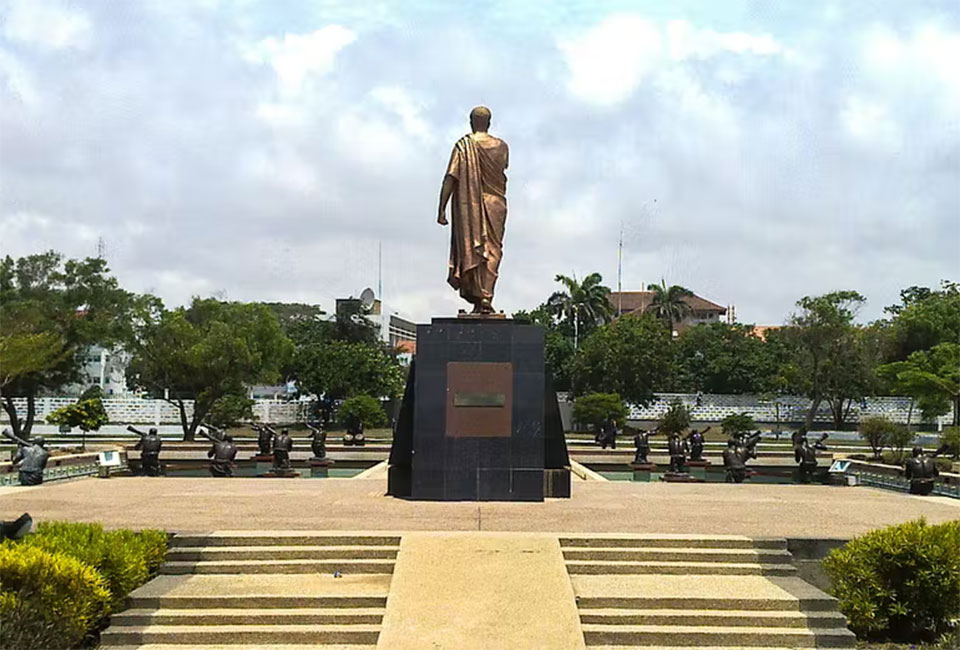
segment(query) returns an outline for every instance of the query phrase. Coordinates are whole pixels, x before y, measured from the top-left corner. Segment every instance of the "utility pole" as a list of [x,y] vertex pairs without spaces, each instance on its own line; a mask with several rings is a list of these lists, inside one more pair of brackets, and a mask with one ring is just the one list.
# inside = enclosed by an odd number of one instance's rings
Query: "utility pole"
[[617,316],[619,317],[622,313],[622,263],[623,241],[623,222],[621,221],[619,238],[618,253],[618,280],[617,284],[618,290],[618,303]]

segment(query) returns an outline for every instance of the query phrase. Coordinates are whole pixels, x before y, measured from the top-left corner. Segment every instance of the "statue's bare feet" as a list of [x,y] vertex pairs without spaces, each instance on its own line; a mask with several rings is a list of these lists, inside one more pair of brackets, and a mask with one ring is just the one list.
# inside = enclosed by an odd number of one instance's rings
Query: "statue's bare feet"
[[483,299],[478,305],[479,313],[486,314],[490,314],[494,313],[494,308],[493,308],[491,300],[487,299]]

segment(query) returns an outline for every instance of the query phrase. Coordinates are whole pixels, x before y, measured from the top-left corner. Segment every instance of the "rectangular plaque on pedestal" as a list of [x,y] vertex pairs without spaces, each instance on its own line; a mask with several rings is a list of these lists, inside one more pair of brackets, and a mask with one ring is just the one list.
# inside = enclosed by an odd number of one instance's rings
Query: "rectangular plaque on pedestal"
[[[391,495],[430,500],[490,500],[541,501],[546,496],[569,496],[569,482],[560,475],[569,468],[562,432],[553,431],[560,421],[555,415],[556,400],[544,368],[543,328],[506,319],[434,319],[430,325],[418,325],[416,357],[401,406],[390,458],[388,490]],[[545,480],[544,469],[548,466],[556,471]]]

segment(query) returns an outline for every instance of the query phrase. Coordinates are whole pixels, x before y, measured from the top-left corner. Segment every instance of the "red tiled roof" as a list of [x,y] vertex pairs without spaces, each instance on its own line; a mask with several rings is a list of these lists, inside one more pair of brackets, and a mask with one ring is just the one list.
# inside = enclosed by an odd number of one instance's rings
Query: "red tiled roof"
[[416,341],[404,340],[399,340],[396,344],[396,349],[402,353],[408,353],[412,355],[416,354]]
[[772,331],[781,329],[784,326],[776,325],[754,325],[751,334],[765,341],[768,333]]
[[[615,310],[620,308],[621,302],[620,298],[622,294],[622,313],[645,310],[652,300],[654,295],[654,291],[626,291],[622,292],[610,292],[609,299]],[[726,313],[726,308],[701,297],[694,294],[694,296],[684,297],[683,301],[690,305],[695,312],[716,312],[722,315]]]

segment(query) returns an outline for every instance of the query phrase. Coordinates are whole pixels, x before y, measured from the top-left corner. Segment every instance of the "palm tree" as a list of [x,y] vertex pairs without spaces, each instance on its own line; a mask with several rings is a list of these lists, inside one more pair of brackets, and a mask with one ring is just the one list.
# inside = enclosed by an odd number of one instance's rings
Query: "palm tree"
[[578,349],[580,328],[587,330],[610,321],[613,315],[613,307],[609,300],[610,289],[602,284],[602,276],[598,273],[592,273],[579,282],[574,278],[558,274],[554,280],[564,285],[565,291],[557,291],[547,300],[547,306],[551,313],[559,319],[568,319],[572,322],[574,330],[574,347]]
[[660,284],[649,284],[647,290],[652,291],[654,295],[644,311],[652,313],[669,327],[671,334],[674,330],[674,324],[681,321],[692,312],[692,307],[684,298],[694,296],[693,292],[679,285],[673,285],[668,288],[662,278]]

